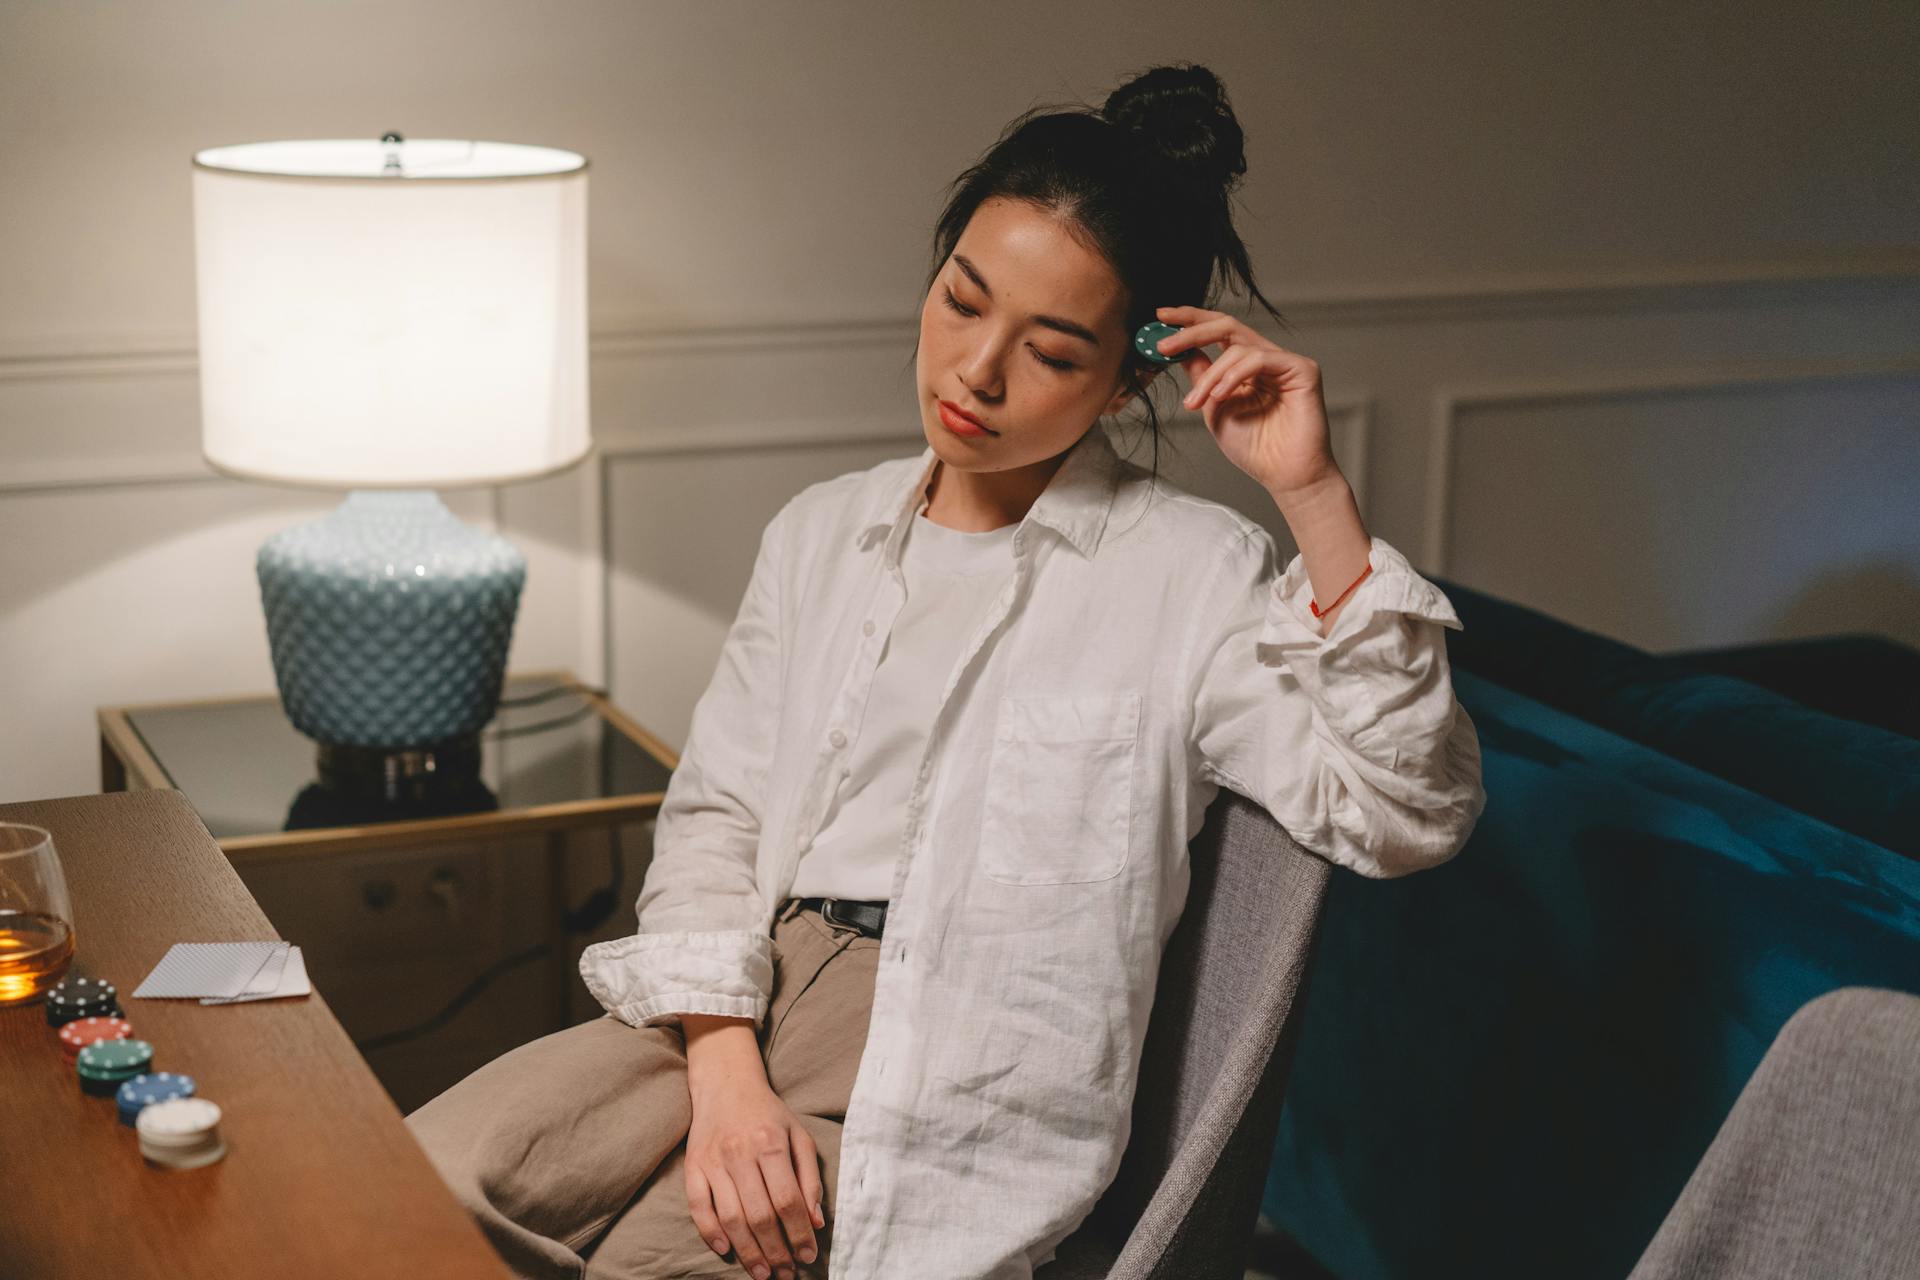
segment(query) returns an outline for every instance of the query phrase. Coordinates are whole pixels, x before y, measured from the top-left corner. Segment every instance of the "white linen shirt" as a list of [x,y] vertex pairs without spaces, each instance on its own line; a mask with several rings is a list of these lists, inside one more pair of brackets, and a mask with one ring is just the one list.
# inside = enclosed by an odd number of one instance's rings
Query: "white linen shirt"
[[[1163,946],[1185,905],[1189,847],[1221,785],[1259,802],[1306,849],[1369,878],[1396,877],[1444,862],[1463,846],[1484,805],[1477,732],[1453,693],[1442,627],[1462,628],[1447,598],[1381,538],[1371,540],[1371,568],[1323,639],[1301,556],[1278,573],[1272,536],[1238,511],[1181,491],[1116,454],[1102,424],[1078,440],[1013,534],[1014,573],[968,638],[944,683],[907,804],[867,1035],[842,1130],[831,1265],[837,1280],[1028,1277],[1083,1220],[1119,1168]],[[772,921],[841,775],[903,593],[897,552],[936,461],[931,448],[804,488],[767,524],[748,586],[662,802],[635,935],[587,947],[579,967],[590,990],[610,1013],[634,1026],[677,1023],[681,1012],[763,1018],[772,993]]]

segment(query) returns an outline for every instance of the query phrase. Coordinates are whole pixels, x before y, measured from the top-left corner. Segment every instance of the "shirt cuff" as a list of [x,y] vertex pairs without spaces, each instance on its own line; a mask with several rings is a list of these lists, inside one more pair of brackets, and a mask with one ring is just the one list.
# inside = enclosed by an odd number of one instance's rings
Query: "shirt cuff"
[[1371,571],[1346,598],[1329,634],[1320,635],[1321,622],[1310,610],[1314,590],[1301,554],[1296,554],[1273,584],[1256,650],[1259,662],[1289,669],[1318,708],[1325,722],[1365,759],[1391,771],[1400,764],[1400,746],[1428,710],[1412,691],[1427,686],[1429,670],[1446,659],[1441,631],[1412,626],[1413,622],[1430,622],[1455,630],[1465,630],[1447,596],[1418,573],[1399,550],[1375,535],[1370,542]]
[[773,980],[772,939],[765,933],[732,930],[638,934],[588,946],[581,955],[579,969],[588,989],[608,1012],[635,1027],[677,1024],[682,1013],[751,1018],[757,1029],[769,1004]]
[[1321,620],[1312,614],[1313,586],[1305,567],[1303,554],[1296,553],[1275,583],[1259,645],[1259,657],[1270,666],[1287,657],[1306,655],[1318,659],[1332,653],[1366,628],[1375,612],[1388,611],[1429,619],[1455,630],[1465,630],[1446,595],[1419,574],[1400,551],[1376,535],[1371,539],[1369,561],[1373,569],[1347,597],[1331,633],[1321,637]]

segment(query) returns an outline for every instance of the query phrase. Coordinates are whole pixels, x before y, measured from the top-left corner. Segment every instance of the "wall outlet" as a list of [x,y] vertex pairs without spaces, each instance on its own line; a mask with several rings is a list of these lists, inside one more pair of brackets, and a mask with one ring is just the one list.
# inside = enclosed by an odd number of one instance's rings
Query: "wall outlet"
[[442,957],[489,952],[501,946],[504,924],[500,889],[502,853],[497,847],[449,844],[420,849],[236,865],[241,878],[281,935],[301,946],[311,966],[359,966],[430,956]]

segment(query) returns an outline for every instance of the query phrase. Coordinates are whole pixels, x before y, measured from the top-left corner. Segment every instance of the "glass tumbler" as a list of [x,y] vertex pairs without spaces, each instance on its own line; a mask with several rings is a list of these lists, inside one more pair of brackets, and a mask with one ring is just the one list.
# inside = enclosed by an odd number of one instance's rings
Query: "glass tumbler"
[[71,901],[50,831],[37,826],[0,822],[0,1007],[38,999],[65,976],[71,964],[75,944]]

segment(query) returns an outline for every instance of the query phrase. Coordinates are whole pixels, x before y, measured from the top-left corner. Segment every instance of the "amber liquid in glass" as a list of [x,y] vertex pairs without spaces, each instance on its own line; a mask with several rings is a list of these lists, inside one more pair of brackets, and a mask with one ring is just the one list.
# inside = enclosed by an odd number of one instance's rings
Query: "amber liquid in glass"
[[59,982],[69,969],[74,952],[73,930],[68,922],[56,916],[40,912],[0,911],[0,1006],[36,999]]

